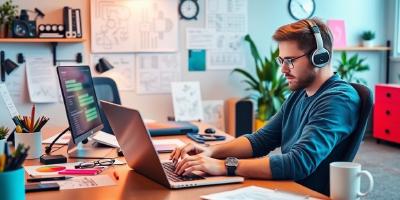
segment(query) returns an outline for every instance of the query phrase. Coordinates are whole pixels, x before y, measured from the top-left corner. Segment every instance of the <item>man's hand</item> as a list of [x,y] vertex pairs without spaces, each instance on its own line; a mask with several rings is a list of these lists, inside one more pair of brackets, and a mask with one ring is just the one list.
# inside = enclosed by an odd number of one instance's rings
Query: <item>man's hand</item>
[[209,157],[210,155],[211,157],[211,150],[208,148],[195,145],[191,143],[189,143],[184,146],[176,148],[171,154],[170,156],[170,160],[176,165],[178,163],[179,159],[182,159],[189,155],[196,155],[201,153],[202,154]]
[[202,154],[196,154],[198,155],[191,156],[187,156],[177,163],[175,171],[178,175],[187,175],[193,171],[201,171],[207,173],[211,175],[226,175],[225,161],[223,160],[214,159]]

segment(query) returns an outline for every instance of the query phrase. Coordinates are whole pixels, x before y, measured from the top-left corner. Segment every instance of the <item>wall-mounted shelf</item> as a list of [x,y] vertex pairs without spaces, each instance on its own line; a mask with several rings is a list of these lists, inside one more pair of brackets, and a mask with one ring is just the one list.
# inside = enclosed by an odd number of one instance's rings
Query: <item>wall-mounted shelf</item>
[[392,49],[390,47],[382,46],[365,47],[361,46],[350,46],[348,47],[334,48],[333,51],[387,51]]
[[388,83],[389,83],[390,64],[390,60],[391,48],[391,43],[389,40],[386,42],[386,46],[375,46],[371,47],[353,46],[337,48],[334,48],[333,51],[359,51],[368,52],[379,51],[386,52],[386,78],[385,82]]
[[60,43],[80,43],[86,41],[86,39],[84,38],[0,38],[0,43],[50,43],[52,48],[53,49],[51,49],[53,57],[53,64],[55,67],[57,60],[57,53],[56,48],[59,42]]

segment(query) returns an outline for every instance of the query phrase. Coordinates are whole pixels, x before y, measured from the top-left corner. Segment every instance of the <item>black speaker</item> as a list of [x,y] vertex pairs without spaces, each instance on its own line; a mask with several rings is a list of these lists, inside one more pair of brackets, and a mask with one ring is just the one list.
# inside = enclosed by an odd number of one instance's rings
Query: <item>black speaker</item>
[[225,104],[226,120],[226,132],[232,135],[233,136],[238,137],[245,134],[252,133],[254,129],[254,114],[253,101],[249,100],[233,98],[232,99],[228,99]]
[[14,38],[34,38],[37,36],[36,33],[36,21],[27,21],[18,19],[14,19],[12,22],[12,27],[11,31],[13,39]]

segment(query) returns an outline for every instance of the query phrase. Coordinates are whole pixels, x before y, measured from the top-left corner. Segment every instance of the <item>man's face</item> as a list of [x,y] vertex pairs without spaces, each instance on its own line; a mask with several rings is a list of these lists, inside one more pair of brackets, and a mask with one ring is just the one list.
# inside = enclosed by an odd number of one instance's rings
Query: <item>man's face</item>
[[285,76],[288,82],[289,89],[294,91],[306,88],[314,81],[316,76],[316,72],[314,71],[314,67],[309,60],[309,55],[304,52],[298,48],[297,42],[293,41],[284,41],[279,43],[279,57],[282,59],[290,59],[300,57],[292,61],[292,66],[285,62],[281,67],[281,71]]

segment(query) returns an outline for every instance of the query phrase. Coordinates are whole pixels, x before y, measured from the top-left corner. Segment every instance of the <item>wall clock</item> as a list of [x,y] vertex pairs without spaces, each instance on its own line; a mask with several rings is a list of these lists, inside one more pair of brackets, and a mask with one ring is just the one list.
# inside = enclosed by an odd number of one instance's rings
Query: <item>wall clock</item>
[[197,0],[181,0],[178,7],[179,13],[182,19],[191,20],[196,20],[199,13],[199,5]]
[[297,20],[309,18],[314,14],[315,8],[315,1],[313,0],[289,0],[288,9],[290,14],[293,18]]

